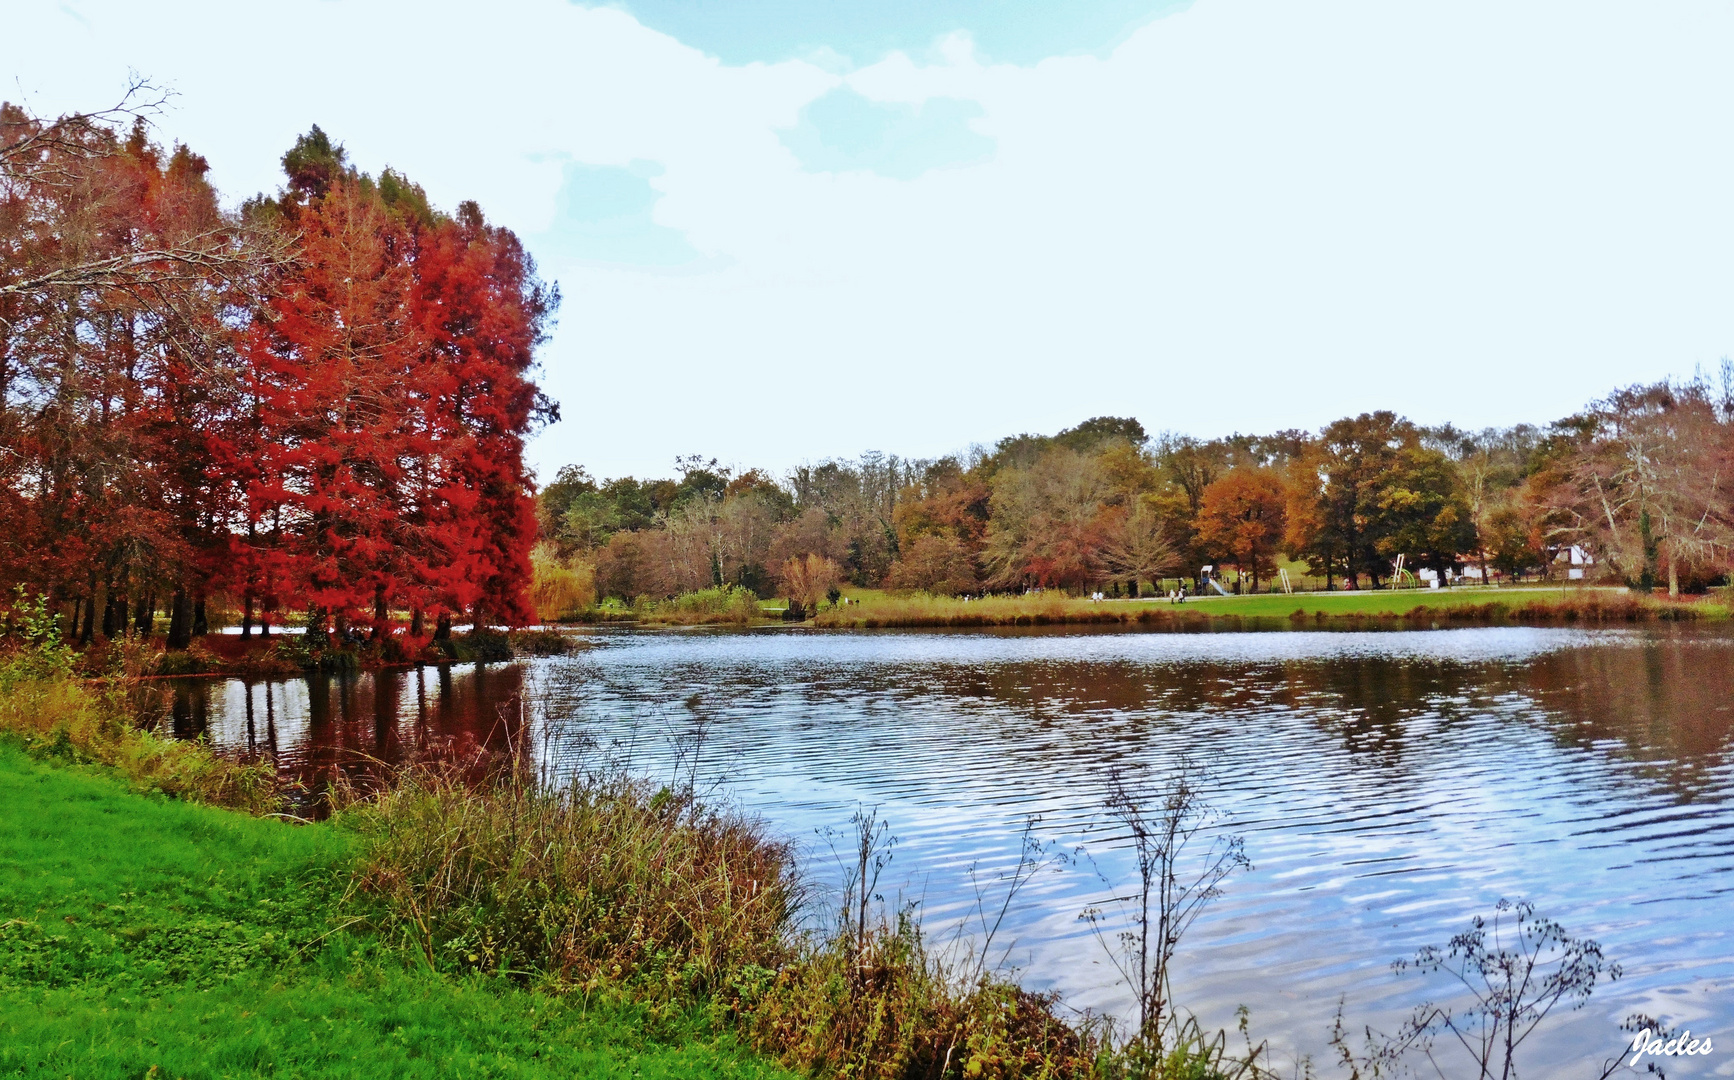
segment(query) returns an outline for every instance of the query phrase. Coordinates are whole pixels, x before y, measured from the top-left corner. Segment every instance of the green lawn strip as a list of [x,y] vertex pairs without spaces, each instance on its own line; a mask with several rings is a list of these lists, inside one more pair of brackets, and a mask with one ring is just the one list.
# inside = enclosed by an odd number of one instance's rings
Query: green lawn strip
[[[1564,613],[1586,604],[1626,601],[1632,594],[1620,587],[1558,585],[1350,591],[1222,596],[1210,591],[1190,596],[1183,606],[1172,605],[1163,597],[1095,603],[1081,598],[1060,599],[1057,604],[1038,596],[1027,598],[1031,615],[1041,612],[1058,620],[1075,616],[1080,622],[1109,612],[1132,617],[1148,609],[1155,615],[1197,615],[1259,619],[1287,619],[1294,615],[1352,618],[1436,614],[1448,617],[1464,608],[1490,608],[1503,615],[1534,605]],[[852,589],[845,592],[861,606],[848,609],[849,617],[860,620],[879,618],[891,620],[883,625],[898,625],[900,598],[880,590]],[[922,615],[950,615],[965,619],[978,614],[1000,617],[1016,613],[1016,598],[977,607],[947,599],[925,599]],[[1714,619],[1729,617],[1728,604],[1720,598],[1697,598],[1689,605],[1697,616]],[[1665,601],[1656,600],[1658,610],[1666,609]]]
[[1253,617],[1283,617],[1299,609],[1309,615],[1319,612],[1332,616],[1404,614],[1422,607],[1432,610],[1492,604],[1515,607],[1532,602],[1557,603],[1597,592],[1578,588],[1480,588],[1377,590],[1325,593],[1269,594],[1224,597],[1216,595],[1201,595],[1187,599],[1186,608],[1213,614],[1229,614]]
[[300,953],[328,929],[328,912],[351,841],[337,829],[307,828],[131,793],[119,781],[89,771],[36,764],[10,745],[0,745],[0,988],[77,986],[91,981],[112,990],[140,991],[175,986],[207,987],[246,971],[296,962]]
[[62,991],[0,995],[0,1075],[56,1077],[230,1077],[407,1078],[486,1077],[786,1078],[788,1074],[704,1030],[701,1020],[648,1026],[641,1013],[625,1008],[583,1010],[580,1006],[511,988],[464,984],[399,968],[334,980],[312,975],[270,985],[251,975],[205,991],[182,990],[142,997]]
[[98,770],[36,762],[0,739],[0,1076],[140,1077],[242,1077],[600,1076],[735,1077],[787,1076],[708,1030],[700,1016],[652,1023],[641,1009],[561,1001],[502,983],[464,983],[415,969],[405,956],[335,929],[334,909],[357,841],[337,827],[294,825],[137,794]]

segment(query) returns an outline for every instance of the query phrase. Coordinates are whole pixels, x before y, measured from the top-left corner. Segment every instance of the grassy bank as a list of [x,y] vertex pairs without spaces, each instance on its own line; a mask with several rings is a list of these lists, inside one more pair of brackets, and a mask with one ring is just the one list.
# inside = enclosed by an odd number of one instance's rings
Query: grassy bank
[[1124,1076],[1103,1041],[1060,1018],[1055,1001],[978,970],[961,975],[927,952],[917,926],[857,894],[826,929],[802,930],[803,889],[790,848],[753,819],[620,774],[584,775],[550,788],[505,767],[480,784],[424,770],[317,825],[284,820],[267,770],[240,767],[131,723],[126,686],[78,678],[72,653],[48,635],[0,654],[0,1071],[26,1076],[579,1076],[786,1077],[782,1064],[812,1075],[945,1078]]
[[837,628],[1042,626],[1047,625],[1124,625],[1160,629],[1203,629],[1251,625],[1388,622],[1413,625],[1514,623],[1529,624],[1631,622],[1730,618],[1726,603],[1706,598],[1671,601],[1663,597],[1645,597],[1623,589],[1523,587],[1499,589],[1476,588],[1194,597],[1177,606],[1164,599],[1090,601],[1054,593],[969,600],[851,589],[852,604],[820,612],[814,625]]
[[746,1051],[697,1013],[657,1015],[617,1000],[600,1004],[539,993],[498,978],[455,979],[407,964],[399,952],[344,926],[338,913],[363,841],[343,828],[288,824],[131,792],[111,775],[31,759],[10,739],[0,750],[0,1006],[0,1074],[24,1076],[572,1077],[776,1077],[788,1074]]
[[[470,958],[477,942],[446,935],[437,954],[393,933],[431,892],[389,888],[393,858],[428,841],[426,802],[439,787],[401,790],[322,824],[295,824],[273,813],[279,801],[270,770],[225,763],[202,746],[157,736],[130,711],[140,699],[124,683],[78,678],[75,655],[45,631],[0,653],[0,1075],[105,1077],[234,1076],[372,1077],[787,1077],[787,1072],[744,1046],[727,1018],[711,1014],[696,995],[653,1001],[624,992],[630,980],[613,979],[573,995],[556,980],[523,977],[522,964],[479,964]],[[659,817],[646,793],[637,822],[652,834]],[[615,874],[627,894],[646,883],[629,870]],[[599,937],[631,938],[632,926],[609,925]],[[446,844],[440,851],[473,853],[469,846]]]

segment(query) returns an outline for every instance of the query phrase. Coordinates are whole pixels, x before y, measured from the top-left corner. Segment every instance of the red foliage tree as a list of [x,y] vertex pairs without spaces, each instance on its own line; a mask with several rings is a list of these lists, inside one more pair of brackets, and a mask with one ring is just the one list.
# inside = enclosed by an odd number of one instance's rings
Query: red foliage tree
[[[527,595],[531,578],[530,551],[537,536],[533,480],[523,460],[523,439],[533,426],[554,413],[531,379],[535,347],[542,342],[559,295],[536,279],[533,262],[511,231],[487,225],[476,203],[465,202],[454,220],[441,220],[422,232],[416,263],[417,281],[410,303],[427,349],[430,424],[446,455],[448,483],[465,494],[426,514],[432,539],[439,539],[455,561],[447,566],[474,591],[468,597],[478,624],[494,617],[517,625],[534,619]],[[480,529],[465,530],[454,516],[467,514],[475,517]]]

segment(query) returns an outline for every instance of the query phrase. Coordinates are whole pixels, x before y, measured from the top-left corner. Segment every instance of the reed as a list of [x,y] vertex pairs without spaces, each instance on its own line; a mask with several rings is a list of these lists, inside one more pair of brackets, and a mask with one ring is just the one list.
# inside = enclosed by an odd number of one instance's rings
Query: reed
[[781,969],[758,986],[744,987],[740,1003],[743,1026],[752,1043],[795,1069],[816,1076],[903,1078],[907,1080],[1009,1080],[1026,1076],[1063,1080],[1115,1076],[1115,1055],[1100,1024],[1074,1024],[1061,1016],[1057,995],[1034,994],[976,964],[930,950],[915,919],[907,909],[890,918],[881,910],[861,924],[851,924],[847,896],[835,931],[807,941]]
[[0,733],[16,739],[33,757],[99,764],[115,769],[139,789],[262,815],[280,809],[283,797],[270,764],[241,764],[218,758],[205,747],[160,734],[156,724],[138,722],[141,711],[148,717],[160,699],[124,673],[88,679],[79,676],[77,654],[61,642],[51,620],[44,620],[38,625],[0,639]]
[[467,785],[456,775],[424,770],[407,774],[393,787],[344,815],[368,842],[356,889],[383,935],[411,949],[436,971],[499,974],[557,992],[623,994],[653,1003],[688,1002],[729,991],[734,983],[783,964],[799,893],[790,846],[769,836],[758,819],[702,805],[693,795],[614,773],[586,775],[552,788],[509,777],[482,786]]

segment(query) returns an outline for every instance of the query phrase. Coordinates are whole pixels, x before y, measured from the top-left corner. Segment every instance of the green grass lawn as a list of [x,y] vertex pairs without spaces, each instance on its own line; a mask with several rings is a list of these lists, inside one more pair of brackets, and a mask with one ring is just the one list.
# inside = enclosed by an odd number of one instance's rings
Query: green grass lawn
[[1336,616],[1402,614],[1423,606],[1434,609],[1482,605],[1491,603],[1520,604],[1535,600],[1550,602],[1601,592],[1616,593],[1625,591],[1580,587],[1538,586],[1515,586],[1507,587],[1460,587],[1439,589],[1363,590],[1349,592],[1270,594],[1223,597],[1212,591],[1188,599],[1186,606],[1205,613],[1254,617],[1285,617],[1297,610]]
[[851,588],[844,593],[859,604],[820,613],[821,626],[966,626],[1133,622],[1160,628],[1173,616],[1188,624],[1202,618],[1286,620],[1298,612],[1307,617],[1343,618],[1400,616],[1485,619],[1514,618],[1530,620],[1664,618],[1728,618],[1730,611],[1725,596],[1686,598],[1677,604],[1660,597],[1641,601],[1624,588],[1588,586],[1538,586],[1470,587],[1224,596],[1211,592],[1189,598],[1184,606],[1171,606],[1164,597],[1096,602],[1057,593],[994,597],[972,603],[946,597],[900,595],[877,590]]
[[655,1019],[636,1007],[557,999],[497,982],[459,982],[418,969],[403,955],[341,928],[336,912],[355,841],[334,826],[301,826],[134,794],[116,780],[87,769],[36,762],[0,740],[0,1077],[583,1077],[704,1078],[789,1077],[690,1016]]

